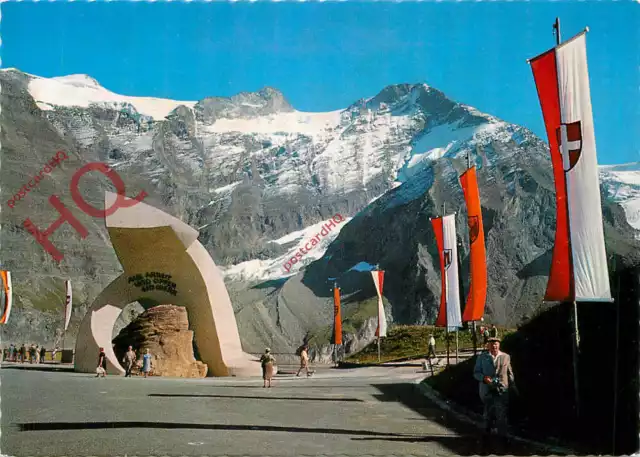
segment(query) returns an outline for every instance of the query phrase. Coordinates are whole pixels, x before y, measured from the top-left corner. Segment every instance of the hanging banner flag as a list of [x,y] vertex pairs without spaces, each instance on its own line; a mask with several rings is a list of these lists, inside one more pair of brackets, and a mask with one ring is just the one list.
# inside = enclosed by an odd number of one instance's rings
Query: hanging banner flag
[[471,167],[460,176],[460,180],[463,190],[467,208],[470,243],[470,288],[462,318],[464,322],[480,320],[484,315],[487,291],[487,274],[485,242],[480,198],[475,167]]
[[334,289],[334,333],[333,340],[332,344],[338,345],[342,345],[342,332],[341,315],[340,292],[340,288],[336,286]]
[[556,232],[551,269],[545,297],[545,301],[612,301],[605,248],[596,149],[586,53],[586,31],[530,60],[541,106],[549,143],[556,190]]
[[374,283],[378,296],[378,324],[375,335],[381,337],[387,337],[387,325],[385,313],[382,299],[383,289],[384,275],[384,271],[371,271]]
[[457,252],[455,225],[455,214],[443,217],[432,218],[431,221],[435,234],[440,260],[442,288],[439,313],[435,325],[441,327],[446,327],[450,330],[454,330],[462,326],[460,307],[458,275]]
[[12,302],[12,292],[11,273],[8,271],[0,271],[0,276],[2,279],[2,289],[0,289],[2,295],[1,300],[2,309],[1,311],[0,324],[5,324],[8,322],[11,310]]
[[72,310],[72,292],[70,280],[66,280],[65,283],[66,298],[65,309],[65,320],[64,331],[66,331],[68,327],[71,318]]

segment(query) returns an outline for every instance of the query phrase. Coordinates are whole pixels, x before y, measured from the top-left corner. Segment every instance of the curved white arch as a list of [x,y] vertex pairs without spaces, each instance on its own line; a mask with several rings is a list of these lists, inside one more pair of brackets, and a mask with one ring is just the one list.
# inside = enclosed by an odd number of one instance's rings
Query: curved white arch
[[[124,269],[124,273],[105,288],[92,304],[81,325],[76,343],[75,371],[94,372],[97,365],[98,349],[103,346],[107,357],[107,371],[124,372],[116,357],[111,344],[113,327],[122,310],[127,304],[147,297],[159,303],[169,303],[186,307],[194,337],[202,361],[208,365],[209,373],[215,376],[258,376],[261,372],[260,365],[254,357],[242,351],[235,315],[221,273],[204,247],[197,240],[198,232],[174,217],[144,203],[137,203],[131,207],[119,209],[106,219],[108,232],[117,255]],[[105,208],[109,208],[116,200],[116,194],[106,193]]]

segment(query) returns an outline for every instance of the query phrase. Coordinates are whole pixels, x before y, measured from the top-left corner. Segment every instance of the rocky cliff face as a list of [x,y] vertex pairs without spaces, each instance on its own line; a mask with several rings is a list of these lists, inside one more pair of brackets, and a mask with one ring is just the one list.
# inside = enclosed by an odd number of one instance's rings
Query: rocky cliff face
[[[146,190],[146,200],[200,230],[200,240],[224,272],[246,352],[260,353],[266,345],[279,352],[294,351],[308,331],[331,324],[331,297],[329,277],[340,278],[347,313],[357,312],[360,303],[376,295],[369,275],[352,268],[359,264],[378,264],[388,272],[385,280],[388,320],[399,323],[426,323],[435,320],[440,283],[429,217],[440,214],[442,203],[456,213],[462,245],[462,273],[466,279],[468,240],[459,174],[465,169],[468,152],[478,169],[488,251],[489,287],[487,319],[502,324],[516,323],[541,305],[555,227],[555,205],[550,161],[545,143],[527,130],[448,99],[441,91],[423,84],[389,86],[373,98],[359,100],[348,108],[331,113],[304,113],[294,110],[279,91],[270,88],[229,98],[211,97],[198,101],[176,101],[122,96],[109,91],[82,74],[47,80],[9,69],[0,72],[2,163],[0,175],[4,203],[37,173],[56,150],[66,151],[69,157],[13,208],[2,207],[0,243],[4,268],[13,271],[16,303],[10,324],[2,328],[4,341],[49,343],[61,326],[64,278],[73,280],[75,309],[68,337],[70,341],[91,300],[121,272],[101,219],[85,215],[73,202],[68,186],[75,171],[87,162],[103,161],[122,176],[129,196]],[[640,165],[602,168],[604,215],[608,252],[629,263],[637,262],[640,197]],[[46,199],[55,193],[87,229],[89,236],[84,240],[66,223],[50,237],[66,258],[57,265],[21,226],[27,217],[44,229],[59,216]],[[100,208],[104,190],[113,187],[100,173],[89,173],[80,180],[81,193],[91,205]],[[288,271],[284,266],[315,236],[317,241]],[[319,237],[324,225],[337,213],[346,219]]]
[[159,305],[144,312],[136,318],[133,322],[123,329],[113,341],[115,345],[114,351],[118,357],[118,360],[122,360],[129,346],[133,347],[140,361],[147,348],[153,356],[152,362],[154,375],[193,378],[204,378],[207,373],[207,365],[195,360],[193,348],[193,331],[190,332],[186,308],[172,305]]

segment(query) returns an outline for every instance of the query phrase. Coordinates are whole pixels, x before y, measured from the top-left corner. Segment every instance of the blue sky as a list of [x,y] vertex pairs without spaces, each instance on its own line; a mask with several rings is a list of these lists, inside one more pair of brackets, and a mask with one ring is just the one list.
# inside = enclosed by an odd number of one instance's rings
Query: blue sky
[[640,161],[640,142],[636,139],[640,128],[640,15],[638,5],[631,2],[530,2],[312,3],[257,3],[62,3],[2,3],[1,43],[2,68],[15,67],[33,74],[50,77],[76,73],[87,73],[116,93],[196,100],[209,96],[227,96],[268,86],[280,89],[297,110],[322,111],[344,108],[360,98],[372,96],[389,84],[425,82],[445,92],[449,97],[511,122],[524,125],[546,139],[530,67],[525,61],[553,46],[552,23],[559,15],[564,39],[589,26],[587,41],[599,163],[606,164]]

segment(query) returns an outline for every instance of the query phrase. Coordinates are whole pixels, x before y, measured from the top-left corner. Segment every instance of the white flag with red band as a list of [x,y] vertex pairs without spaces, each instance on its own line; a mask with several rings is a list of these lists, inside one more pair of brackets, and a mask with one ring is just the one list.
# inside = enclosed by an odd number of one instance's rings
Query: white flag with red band
[[541,105],[550,147],[556,190],[556,232],[552,264],[545,299],[549,301],[611,301],[609,278],[604,239],[600,192],[595,139],[586,53],[586,31],[530,61]]
[[387,325],[383,302],[382,298],[384,278],[384,271],[371,271],[374,283],[378,296],[378,324],[376,332],[376,336],[385,337],[387,336]]
[[440,260],[442,279],[441,306],[439,314],[436,322],[436,326],[446,326],[448,330],[454,330],[462,326],[460,295],[459,291],[457,253],[457,246],[455,222],[455,214],[447,216],[432,219],[432,223],[436,237],[436,241],[440,252]]
[[70,281],[66,279],[65,284],[66,297],[65,308],[65,319],[64,330],[66,331],[68,327],[71,318],[72,312],[72,290]]

